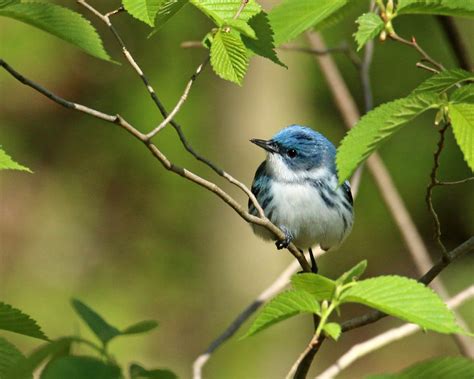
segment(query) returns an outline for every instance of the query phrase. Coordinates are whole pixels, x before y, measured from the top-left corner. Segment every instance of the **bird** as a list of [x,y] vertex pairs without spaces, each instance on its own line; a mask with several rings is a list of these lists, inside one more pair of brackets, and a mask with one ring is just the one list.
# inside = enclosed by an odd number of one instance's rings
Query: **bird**
[[[249,141],[266,151],[266,159],[261,163],[256,171],[251,189],[267,218],[284,232],[285,238],[280,240],[268,230],[260,225],[252,224],[254,233],[266,240],[274,240],[278,249],[287,248],[292,241],[300,251],[309,249],[312,273],[318,273],[318,267],[311,249],[318,244],[325,251],[339,247],[351,231],[354,219],[353,200],[349,181],[339,185],[335,161],[336,148],[324,135],[308,127],[299,125],[291,125],[282,129],[269,140],[253,139]],[[248,208],[251,214],[257,216],[258,212],[253,202],[249,199]]]

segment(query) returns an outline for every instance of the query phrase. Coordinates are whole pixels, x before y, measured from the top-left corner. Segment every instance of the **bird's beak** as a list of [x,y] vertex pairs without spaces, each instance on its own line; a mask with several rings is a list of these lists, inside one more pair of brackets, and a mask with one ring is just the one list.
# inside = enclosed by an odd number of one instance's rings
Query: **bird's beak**
[[277,147],[273,141],[271,140],[253,139],[250,140],[250,141],[258,146],[271,153],[277,153],[278,151]]

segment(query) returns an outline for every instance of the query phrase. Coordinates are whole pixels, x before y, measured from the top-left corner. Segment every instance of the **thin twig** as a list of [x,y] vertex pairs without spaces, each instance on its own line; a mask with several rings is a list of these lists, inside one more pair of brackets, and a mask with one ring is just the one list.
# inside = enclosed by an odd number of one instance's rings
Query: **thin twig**
[[234,20],[238,19],[240,15],[244,9],[245,7],[249,2],[249,0],[241,0],[241,3],[236,13],[233,18]]
[[[64,107],[82,112],[110,123],[116,124],[122,127],[145,145],[152,154],[162,165],[166,169],[191,181],[215,194],[233,209],[247,222],[263,226],[272,233],[279,239],[285,239],[285,234],[268,219],[255,216],[251,214],[226,192],[214,183],[207,180],[186,169],[176,165],[170,161],[155,145],[148,140],[144,134],[139,131],[123,118],[119,115],[112,115],[101,112],[83,105],[68,101],[58,96],[36,83],[26,78],[15,70],[2,59],[0,59],[0,67],[2,67],[14,77],[22,83],[34,89],[55,102]],[[287,249],[298,260],[304,272],[311,272],[311,267],[303,254],[291,243]]]
[[[447,267],[451,263],[466,254],[474,250],[474,237],[472,237],[453,250],[449,252],[440,260],[424,275],[418,279],[419,282],[427,285]],[[314,335],[310,342],[303,352],[303,354],[298,357],[297,362],[298,362],[295,377],[295,379],[300,379],[305,378],[308,372],[315,355],[321,346],[324,339],[321,338],[316,341]],[[389,315],[379,311],[372,311],[360,316],[343,322],[341,326],[342,332],[346,332],[375,322]]]
[[435,60],[425,51],[421,48],[417,42],[415,37],[412,37],[411,41],[407,40],[402,37],[401,37],[396,33],[394,32],[389,34],[389,37],[394,40],[406,45],[413,47],[421,56],[423,60],[430,63],[435,68],[437,73],[438,72],[442,71],[445,69],[443,65]]
[[[84,0],[77,0],[78,4],[82,5],[105,23],[111,31],[119,44],[126,59],[141,79],[152,99],[155,104],[164,118],[168,118],[168,112],[158,97],[153,87],[141,68],[127,48],[123,40],[107,16],[102,14]],[[181,142],[185,149],[199,161],[205,164],[218,174],[243,191],[248,196],[255,207],[260,217],[265,218],[264,212],[253,193],[251,191],[247,186],[238,180],[206,158],[197,153],[186,138],[181,126],[172,118],[168,121],[173,127],[177,133]]]
[[420,68],[435,74],[439,73],[440,72],[436,69],[424,64],[425,63],[419,62],[417,62],[416,65],[416,67]]
[[437,185],[443,186],[441,185],[454,185],[463,184],[468,182],[474,180],[474,176],[472,177],[471,177],[456,181],[439,181],[438,180]]
[[433,219],[434,229],[434,238],[440,247],[444,255],[447,251],[447,250],[441,239],[441,226],[439,218],[437,213],[433,205],[432,196],[434,187],[438,184],[437,174],[440,163],[440,156],[444,147],[445,133],[450,124],[446,121],[443,126],[439,128],[439,140],[437,144],[437,147],[433,155],[433,161],[434,161],[431,173],[430,174],[430,182],[427,187],[425,199],[429,210]]
[[109,12],[104,15],[105,17],[110,18],[112,16],[122,12],[126,10],[125,9],[124,6],[121,6],[115,10]]
[[[356,361],[372,352],[378,351],[382,347],[404,338],[421,330],[419,326],[415,324],[405,324],[400,327],[394,328],[387,331],[358,344],[354,345],[333,364],[324,371],[318,375],[317,375],[315,379],[331,379],[338,375]],[[448,307],[452,309],[459,307],[465,302],[474,297],[474,285],[471,285],[446,302]]]

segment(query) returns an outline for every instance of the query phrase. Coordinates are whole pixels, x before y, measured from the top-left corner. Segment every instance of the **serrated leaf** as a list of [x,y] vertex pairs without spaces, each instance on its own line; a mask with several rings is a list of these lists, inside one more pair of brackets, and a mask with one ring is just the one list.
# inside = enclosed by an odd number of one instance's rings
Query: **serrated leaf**
[[108,363],[91,356],[63,356],[49,363],[42,372],[40,378],[43,379],[96,379],[123,379],[120,368],[114,364]]
[[267,14],[263,11],[249,19],[249,24],[256,33],[256,39],[247,38],[246,36],[242,36],[242,40],[248,50],[252,53],[264,57],[281,66],[286,67],[286,65],[280,61],[275,51],[273,32],[271,28]]
[[301,290],[289,290],[278,295],[267,304],[258,315],[243,338],[250,336],[276,323],[301,313],[320,314],[320,305],[311,294]]
[[342,293],[340,298],[341,304],[351,302],[363,304],[404,320],[418,325],[423,328],[436,331],[440,333],[463,333],[462,329],[456,324],[455,318],[453,313],[433,290],[414,280],[405,277],[397,276],[381,276],[374,278],[368,279],[356,282],[356,284]]
[[73,338],[69,338],[65,337],[42,345],[27,357],[23,359],[16,366],[12,366],[10,370],[7,370],[7,374],[1,379],[17,379],[30,378],[33,372],[47,359],[51,361],[58,357],[69,353]]
[[332,299],[333,294],[336,287],[336,283],[332,280],[323,276],[318,274],[308,273],[302,273],[291,276],[291,282],[294,289],[304,291],[311,294],[319,301]]
[[106,322],[102,317],[88,306],[82,302],[76,299],[72,299],[72,304],[74,308],[78,314],[85,322],[94,333],[102,342],[105,345],[112,339],[117,336],[120,335],[120,331],[115,327]]
[[368,41],[373,39],[382,32],[385,26],[383,21],[380,16],[372,12],[361,15],[356,21],[358,27],[357,32],[353,35],[356,41],[358,46],[357,51],[359,51]]
[[89,21],[82,17],[82,15],[67,8],[51,3],[25,3],[15,4],[0,8],[0,16],[6,16],[26,23],[62,39],[76,46],[91,55],[104,60],[110,61],[110,58],[103,46],[102,41],[96,30]]
[[450,103],[448,107],[449,111],[449,115],[455,138],[458,145],[463,153],[465,161],[474,173],[474,104],[462,103]]
[[454,69],[441,71],[441,72],[432,76],[423,82],[417,87],[413,90],[413,94],[430,91],[432,92],[441,93],[447,90],[456,85],[466,81],[474,81],[474,73],[469,72],[459,68]]
[[238,19],[234,20],[235,19],[233,19],[225,21],[225,26],[228,26],[234,29],[239,32],[244,36],[246,36],[252,39],[256,39],[256,33],[248,23],[242,20]]
[[217,75],[224,79],[231,81],[240,85],[248,67],[248,57],[245,46],[239,36],[231,32],[218,31],[213,38],[212,45],[210,50],[211,64]]
[[469,379],[474,378],[474,361],[470,359],[462,357],[440,357],[417,363],[397,374],[370,375],[367,379]]
[[338,149],[336,159],[339,177],[339,182],[342,183],[349,178],[359,164],[363,161],[375,150],[403,126],[415,118],[429,109],[438,108],[443,104],[437,94],[429,92],[413,95],[386,103],[379,106],[362,117],[359,121],[346,135]]
[[332,322],[330,323],[326,323],[323,328],[324,332],[330,337],[334,340],[337,341],[339,338],[341,334],[341,327],[338,323]]
[[128,327],[121,332],[121,335],[125,335],[136,334],[144,333],[152,330],[158,327],[158,323],[156,321],[152,320],[145,320],[132,325]]
[[28,168],[18,163],[11,158],[0,146],[0,170],[13,170],[26,171],[32,173],[32,171]]
[[0,329],[36,338],[43,340],[48,340],[48,339],[41,329],[37,322],[28,315],[17,309],[7,304],[0,302]]
[[155,29],[148,35],[148,39],[149,38],[156,34],[167,21],[184,7],[188,2],[188,0],[163,0],[155,16],[155,20],[154,21],[155,25]]
[[[194,5],[215,22],[217,26],[222,26],[226,20],[230,20],[234,18],[242,4],[242,0],[190,0],[190,3]],[[260,6],[255,0],[250,0],[239,15],[239,20],[247,21],[262,10]]]
[[467,84],[457,89],[452,93],[450,97],[450,101],[454,103],[474,103],[474,84]]
[[[16,348],[17,347],[2,337],[0,337],[0,378],[4,378],[8,371],[13,367],[18,364],[18,362],[25,358],[23,354]],[[28,377],[31,378],[31,375]]]
[[270,24],[274,32],[274,37],[275,45],[278,46],[296,37],[311,27],[317,27],[317,25],[331,16],[348,2],[348,0],[334,0],[330,1],[324,0],[284,0],[274,7],[269,13]]
[[397,13],[398,15],[409,14],[430,14],[452,16],[474,17],[474,1],[458,0],[398,0]]
[[171,371],[166,369],[156,369],[148,370],[137,364],[132,364],[129,371],[131,379],[178,379],[177,375]]
[[354,279],[358,279],[365,271],[367,267],[367,260],[363,260],[356,265],[352,268],[343,274],[337,279],[337,283],[343,285],[353,281]]
[[161,4],[164,0],[122,0],[122,4],[127,12],[134,17],[139,20],[147,24],[152,27],[155,25],[155,17]]

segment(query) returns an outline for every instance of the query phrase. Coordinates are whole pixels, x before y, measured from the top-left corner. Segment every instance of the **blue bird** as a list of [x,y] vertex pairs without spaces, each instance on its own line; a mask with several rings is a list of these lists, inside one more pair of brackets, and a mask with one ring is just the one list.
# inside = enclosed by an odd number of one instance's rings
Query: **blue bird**
[[[317,244],[325,251],[340,245],[351,231],[354,217],[353,200],[349,183],[347,181],[339,187],[335,162],[336,150],[333,144],[321,134],[307,127],[296,125],[292,125],[283,129],[269,140],[252,139],[251,142],[264,149],[267,153],[266,160],[260,164],[256,172],[251,189],[268,218],[285,233],[285,239],[275,241],[278,249],[286,248],[292,241],[300,251],[309,249],[313,272],[317,272],[317,266],[311,248]],[[276,240],[275,236],[262,226],[251,224],[256,235],[268,240]],[[257,210],[249,200],[249,212],[254,215],[258,215]]]

